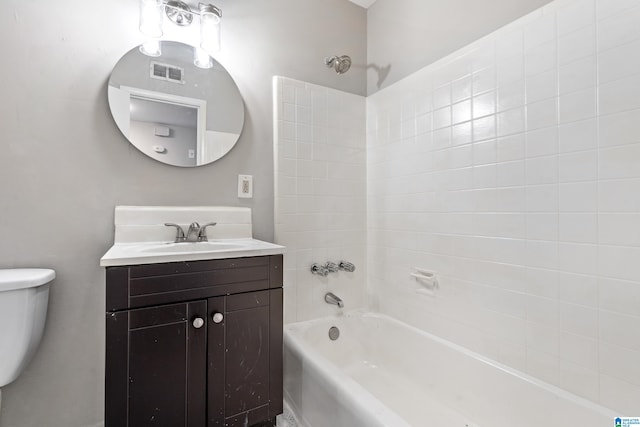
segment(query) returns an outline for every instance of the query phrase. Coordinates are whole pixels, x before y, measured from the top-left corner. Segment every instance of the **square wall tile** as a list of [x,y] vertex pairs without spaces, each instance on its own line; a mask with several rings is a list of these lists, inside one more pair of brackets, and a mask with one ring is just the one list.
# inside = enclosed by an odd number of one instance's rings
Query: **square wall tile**
[[[632,42],[640,38],[640,30],[637,25],[640,20],[640,9],[636,2],[635,7],[629,8],[621,7],[624,13],[613,14],[599,21],[598,25],[598,46],[600,51],[608,50],[627,43]],[[621,3],[617,0],[614,0],[610,3]],[[608,3],[605,1],[600,1],[600,3]]]
[[574,153],[563,154],[559,156],[559,170],[558,177],[560,182],[592,181],[597,179],[598,162],[597,161],[597,150],[588,150]]
[[591,371],[598,372],[598,340],[579,335],[575,335],[567,332],[562,332],[560,338],[560,359],[585,368]]
[[599,79],[600,83],[606,83],[630,76],[640,73],[640,60],[635,53],[640,49],[640,39],[631,43],[620,45],[608,50],[603,51],[598,53],[598,65]]
[[557,12],[558,32],[560,36],[573,32],[581,28],[595,24],[596,16],[596,0],[569,1],[566,5],[560,7]]
[[559,240],[564,242],[579,243],[598,243],[598,217],[596,213],[559,213]]
[[596,25],[589,25],[573,32],[560,36],[558,42],[558,52],[559,64],[563,65],[581,58],[587,57],[596,54]]
[[601,148],[636,143],[640,142],[640,127],[636,125],[640,120],[640,108],[611,115],[600,116],[598,120],[599,126],[599,139]]
[[640,304],[640,283],[636,282],[627,281],[608,278],[599,278],[599,298],[600,308],[612,312],[631,315],[636,315],[638,304]]
[[500,112],[523,106],[525,105],[525,82],[522,78],[509,83],[499,85],[497,92],[497,110]]
[[558,96],[558,74],[555,68],[541,73],[529,76],[526,79],[526,98],[528,103],[531,103]]
[[638,159],[640,159],[640,144],[626,145],[608,148],[604,148],[599,151],[599,175],[600,179],[636,178],[640,177],[640,170],[637,166]]
[[552,98],[547,100],[537,102],[527,105],[527,129],[529,131],[557,125],[558,121],[558,102],[556,98]]
[[586,120],[562,124],[559,127],[559,152],[564,153],[592,149],[598,148],[598,125],[597,120],[593,119]]
[[595,117],[596,113],[596,91],[595,87],[561,95],[559,101],[559,122],[564,123],[583,120]]
[[629,77],[624,78],[607,83],[602,83],[599,88],[599,111],[601,115],[612,114],[634,109],[640,108],[640,75],[634,75]]
[[[525,56],[525,74],[527,77],[541,73],[550,70],[557,68],[557,45],[555,40],[553,40],[534,47],[526,51]],[[577,44],[582,39],[576,39],[575,43]]]
[[591,88],[597,86],[597,81],[596,77],[597,73],[597,64],[595,55],[591,55],[563,65],[559,69],[559,94],[565,94],[579,90]]

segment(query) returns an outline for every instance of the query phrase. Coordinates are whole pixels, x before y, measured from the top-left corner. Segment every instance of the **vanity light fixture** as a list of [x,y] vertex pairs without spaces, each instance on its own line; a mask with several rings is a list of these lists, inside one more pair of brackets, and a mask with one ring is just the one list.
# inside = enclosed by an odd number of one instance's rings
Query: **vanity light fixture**
[[193,11],[185,2],[178,0],[140,0],[140,31],[151,39],[140,48],[143,53],[150,56],[160,56],[161,50],[157,39],[162,36],[163,14],[175,25],[185,27],[192,24],[195,16],[200,16],[200,36],[199,47],[194,48],[194,64],[202,68],[210,68],[213,63],[207,56],[220,51],[220,23],[222,15],[221,9],[211,4],[199,3],[197,11]]

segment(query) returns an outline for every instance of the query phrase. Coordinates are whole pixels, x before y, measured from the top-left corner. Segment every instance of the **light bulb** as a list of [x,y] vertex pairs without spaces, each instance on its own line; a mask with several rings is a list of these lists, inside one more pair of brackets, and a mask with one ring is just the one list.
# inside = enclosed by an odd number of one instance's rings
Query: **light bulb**
[[200,13],[201,33],[201,41],[200,46],[210,54],[212,54],[219,51],[221,47],[220,38],[220,32],[221,10],[213,5],[205,4],[199,4]]
[[144,54],[148,56],[155,57],[161,56],[161,50],[160,41],[156,39],[150,39],[144,43],[140,47],[140,51]]
[[195,46],[194,51],[194,63],[197,67],[201,68],[206,69],[212,68],[213,64],[212,58],[210,56],[204,49]]
[[163,35],[162,25],[163,5],[162,0],[140,0],[140,14],[139,29],[145,36],[157,38]]

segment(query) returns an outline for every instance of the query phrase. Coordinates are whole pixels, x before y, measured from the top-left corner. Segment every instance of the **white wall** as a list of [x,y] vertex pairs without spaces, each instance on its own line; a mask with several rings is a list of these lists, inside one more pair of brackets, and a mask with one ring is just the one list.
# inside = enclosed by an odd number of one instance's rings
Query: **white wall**
[[[365,97],[287,78],[276,77],[274,81],[275,219],[275,241],[288,247],[284,259],[285,322],[301,321],[324,316],[341,311],[337,307],[326,303],[323,296],[330,291],[343,299],[346,311],[361,307],[364,302],[366,270],[366,212]],[[328,260],[337,263],[342,260],[356,264],[356,272],[334,272],[323,278],[310,272],[310,266],[314,263],[325,264]]]
[[[0,157],[0,236],[0,267],[42,266],[54,268],[59,275],[51,290],[50,308],[42,346],[33,362],[16,382],[2,389],[1,427],[74,427],[98,425],[103,419],[104,357],[104,271],[97,263],[113,242],[113,210],[115,205],[227,205],[252,207],[255,237],[273,239],[272,76],[279,73],[360,94],[365,92],[364,70],[353,69],[348,75],[339,76],[324,67],[324,57],[340,50],[365,63],[366,11],[344,0],[252,0],[215,2],[223,9],[222,50],[216,57],[235,79],[246,104],[246,123],[240,140],[227,156],[209,166],[187,169],[164,165],[142,155],[124,139],[111,118],[107,102],[107,83],[112,69],[121,56],[142,41],[138,28],[138,1],[122,0],[95,2],[60,0],[50,7],[41,2],[4,0],[0,9],[0,46],[2,52],[0,114],[2,153]],[[254,175],[254,200],[237,200],[237,174]]]
[[396,82],[458,49],[549,2],[551,0],[485,0],[479,1],[459,0],[378,0],[368,9],[367,22],[367,93],[371,94]]
[[[462,345],[625,414],[640,413],[640,271],[637,267],[640,254],[640,65],[640,5],[635,0],[558,0],[368,98],[367,150],[369,283],[379,309]],[[433,298],[415,292],[419,285],[408,276],[415,266],[439,271],[441,288]]]

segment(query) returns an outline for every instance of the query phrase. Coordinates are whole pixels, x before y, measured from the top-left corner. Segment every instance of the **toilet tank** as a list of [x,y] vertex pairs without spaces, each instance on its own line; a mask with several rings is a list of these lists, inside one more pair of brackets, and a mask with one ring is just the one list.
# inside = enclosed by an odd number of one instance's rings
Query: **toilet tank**
[[16,379],[28,364],[35,353],[42,337],[46,318],[50,283],[55,277],[55,271],[46,269],[9,269],[0,271],[0,388]]

